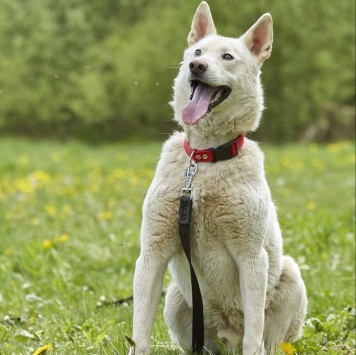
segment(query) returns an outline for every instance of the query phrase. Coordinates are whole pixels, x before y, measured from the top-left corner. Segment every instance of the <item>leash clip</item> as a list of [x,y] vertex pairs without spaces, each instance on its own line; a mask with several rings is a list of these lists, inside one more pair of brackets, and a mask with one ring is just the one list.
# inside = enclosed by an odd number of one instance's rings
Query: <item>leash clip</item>
[[190,163],[188,167],[188,168],[185,169],[185,173],[184,174],[186,177],[185,188],[184,186],[181,190],[181,196],[185,193],[186,193],[190,194],[192,190],[191,184],[192,182],[192,180],[198,169],[198,166],[196,162],[192,160],[192,156],[194,152],[194,150],[190,158]]

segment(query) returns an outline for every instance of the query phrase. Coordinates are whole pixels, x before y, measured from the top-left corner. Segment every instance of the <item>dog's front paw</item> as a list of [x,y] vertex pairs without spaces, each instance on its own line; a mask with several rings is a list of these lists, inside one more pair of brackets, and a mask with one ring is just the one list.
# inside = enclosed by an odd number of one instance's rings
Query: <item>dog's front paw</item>
[[220,344],[224,349],[227,352],[236,350],[238,346],[238,342],[241,341],[236,333],[230,330],[219,330],[217,334],[218,339],[219,337],[219,342]]
[[131,345],[129,349],[128,355],[149,355],[150,353],[150,347],[148,346],[141,346],[133,341],[129,343]]
[[150,351],[150,347],[148,343],[148,345],[137,344],[132,338],[127,335],[125,335],[126,340],[127,340],[130,345],[128,355],[149,355]]
[[252,343],[248,344],[244,343],[243,348],[243,355],[264,355],[266,354],[264,346],[264,344]]
[[125,337],[127,341],[130,345],[129,351],[128,355],[135,355],[136,353],[136,344],[134,340],[129,336],[125,334]]
[[145,349],[140,349],[139,347],[135,346],[131,346],[129,350],[129,351],[128,355],[149,355],[150,351]]

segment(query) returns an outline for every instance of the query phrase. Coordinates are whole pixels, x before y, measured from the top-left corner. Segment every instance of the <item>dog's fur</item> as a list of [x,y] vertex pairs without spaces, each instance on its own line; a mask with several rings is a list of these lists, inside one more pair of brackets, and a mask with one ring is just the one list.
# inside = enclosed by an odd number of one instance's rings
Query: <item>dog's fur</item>
[[[241,37],[236,39],[218,36],[207,3],[202,2],[196,12],[188,38],[189,45],[174,85],[174,100],[172,104],[176,119],[184,129],[184,133],[176,133],[165,143],[155,175],[144,202],[141,236],[141,252],[137,261],[134,279],[134,304],[133,337],[136,345],[130,349],[130,353],[137,355],[149,354],[152,326],[162,290],[164,272],[168,264],[174,280],[167,290],[164,314],[173,341],[183,350],[191,348],[192,303],[189,267],[180,242],[177,219],[180,191],[185,182],[183,171],[189,164],[189,158],[183,149],[183,141],[186,136],[191,148],[202,149],[218,146],[257,128],[263,108],[263,95],[259,77],[261,64],[270,56],[272,45],[272,17],[266,13]],[[200,284],[204,306],[205,334],[205,348],[218,353],[218,347],[215,341],[217,336],[230,352],[242,347],[243,355],[262,354],[270,351],[283,342],[295,340],[300,335],[306,312],[307,302],[305,287],[298,267],[292,258],[282,254],[282,240],[276,212],[264,174],[264,157],[257,144],[247,138],[237,157],[216,163],[198,163],[198,170],[193,180],[193,206],[191,232],[192,261]],[[192,117],[191,109],[187,114],[186,108],[191,96],[191,83],[195,78],[212,86],[229,86],[232,91],[228,98],[202,117]]]

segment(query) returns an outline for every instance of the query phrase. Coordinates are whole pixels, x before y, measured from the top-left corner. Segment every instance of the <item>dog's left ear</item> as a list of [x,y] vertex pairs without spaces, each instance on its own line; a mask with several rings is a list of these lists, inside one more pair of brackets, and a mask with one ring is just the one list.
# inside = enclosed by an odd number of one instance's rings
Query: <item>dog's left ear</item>
[[241,37],[245,44],[251,52],[256,58],[260,66],[267,59],[269,58],[272,50],[273,34],[273,24],[271,14],[267,13],[259,18],[259,20]]
[[208,5],[204,0],[198,7],[194,16],[192,24],[190,34],[189,32],[187,40],[189,46],[191,46],[198,42],[201,39],[209,35],[215,35],[217,34],[211,13]]

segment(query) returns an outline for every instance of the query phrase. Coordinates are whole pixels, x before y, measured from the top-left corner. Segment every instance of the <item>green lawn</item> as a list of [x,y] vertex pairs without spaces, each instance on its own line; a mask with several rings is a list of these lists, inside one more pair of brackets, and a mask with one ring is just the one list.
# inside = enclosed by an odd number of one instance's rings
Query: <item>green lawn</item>
[[[0,144],[0,354],[31,354],[40,347],[53,344],[48,354],[125,354],[127,349],[123,334],[131,334],[132,305],[128,302],[115,306],[109,303],[132,295],[132,280],[135,262],[139,252],[139,236],[142,202],[153,175],[160,150],[159,143],[124,143],[96,146],[89,146],[78,142],[58,143],[47,141],[34,142],[27,140],[2,137]],[[340,142],[327,145],[297,145],[277,146],[261,145],[266,155],[266,173],[279,214],[279,219],[284,235],[285,251],[296,259],[300,266],[308,290],[309,308],[303,339],[294,344],[296,354],[353,354],[355,337],[355,175],[355,159],[354,142]],[[163,298],[155,323],[152,343],[156,354],[178,354],[170,343],[162,316]],[[168,273],[165,282],[170,282]]]

